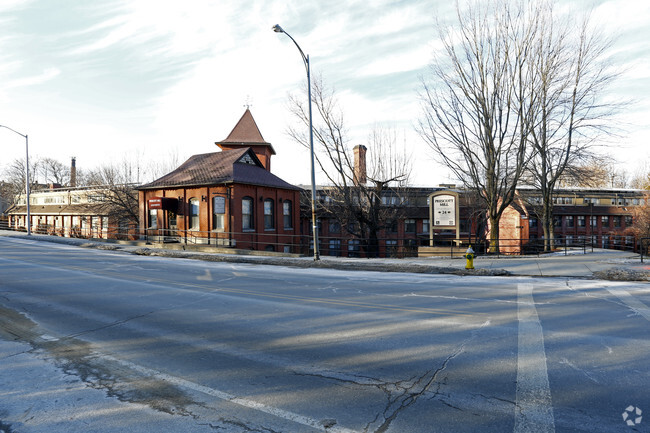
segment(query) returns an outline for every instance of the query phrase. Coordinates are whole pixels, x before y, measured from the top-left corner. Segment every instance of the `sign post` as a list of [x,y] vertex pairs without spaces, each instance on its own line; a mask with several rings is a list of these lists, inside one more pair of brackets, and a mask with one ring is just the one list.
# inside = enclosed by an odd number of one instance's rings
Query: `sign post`
[[460,232],[459,205],[459,193],[451,190],[443,190],[432,193],[429,197],[430,209],[430,222],[431,226],[430,235],[430,246],[434,246],[434,230],[456,230],[455,242],[459,244]]

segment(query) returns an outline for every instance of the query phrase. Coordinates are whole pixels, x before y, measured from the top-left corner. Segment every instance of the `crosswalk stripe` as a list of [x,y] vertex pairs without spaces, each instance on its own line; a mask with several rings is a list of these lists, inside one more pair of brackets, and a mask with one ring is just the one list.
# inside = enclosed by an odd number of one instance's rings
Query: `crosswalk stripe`
[[517,370],[516,405],[514,433],[550,433],[555,432],[554,419],[544,345],[543,333],[532,295],[533,289],[532,284],[518,284],[518,351]]

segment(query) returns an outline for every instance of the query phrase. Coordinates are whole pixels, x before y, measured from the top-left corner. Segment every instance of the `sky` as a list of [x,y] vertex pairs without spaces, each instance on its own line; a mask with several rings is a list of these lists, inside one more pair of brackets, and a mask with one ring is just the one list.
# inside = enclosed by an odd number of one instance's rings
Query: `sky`
[[[214,143],[226,138],[248,105],[265,140],[276,148],[271,171],[292,184],[309,184],[309,151],[292,141],[286,131],[294,122],[288,106],[288,95],[305,89],[306,75],[300,54],[287,35],[272,32],[272,26],[279,23],[310,57],[313,75],[320,74],[336,91],[343,111],[351,144],[367,144],[371,129],[377,125],[394,130],[414,158],[412,184],[426,187],[455,181],[434,161],[432,152],[414,131],[421,114],[418,93],[421,76],[426,76],[437,46],[436,19],[450,19],[454,3],[448,0],[327,0],[195,0],[182,2],[169,0],[0,0],[0,123],[29,136],[30,156],[51,157],[67,164],[74,155],[81,170],[124,159],[174,167],[194,154],[218,151]],[[579,11],[592,8],[592,19],[605,33],[617,37],[612,52],[614,63],[624,71],[612,90],[613,97],[631,101],[615,121],[626,133],[609,141],[606,149],[617,157],[621,169],[629,173],[643,169],[650,153],[647,139],[650,135],[650,2],[625,0],[563,0],[561,4]],[[24,138],[0,127],[0,170],[24,153]]]

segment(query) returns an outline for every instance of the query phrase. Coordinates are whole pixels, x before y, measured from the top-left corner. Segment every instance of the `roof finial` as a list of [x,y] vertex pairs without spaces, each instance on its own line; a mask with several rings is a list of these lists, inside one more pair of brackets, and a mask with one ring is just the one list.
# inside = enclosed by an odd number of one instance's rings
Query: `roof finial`
[[251,98],[249,94],[248,96],[247,94],[244,107],[247,109],[250,109],[252,106]]

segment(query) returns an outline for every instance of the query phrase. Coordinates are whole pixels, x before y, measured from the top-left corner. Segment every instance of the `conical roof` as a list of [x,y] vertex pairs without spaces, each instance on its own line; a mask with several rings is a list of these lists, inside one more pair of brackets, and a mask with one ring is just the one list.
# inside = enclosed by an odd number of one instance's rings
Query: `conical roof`
[[225,140],[221,141],[224,143],[229,143],[268,144],[264,139],[249,109],[246,109],[246,111]]

